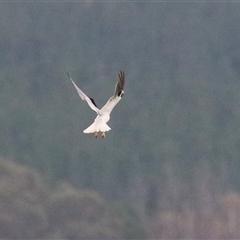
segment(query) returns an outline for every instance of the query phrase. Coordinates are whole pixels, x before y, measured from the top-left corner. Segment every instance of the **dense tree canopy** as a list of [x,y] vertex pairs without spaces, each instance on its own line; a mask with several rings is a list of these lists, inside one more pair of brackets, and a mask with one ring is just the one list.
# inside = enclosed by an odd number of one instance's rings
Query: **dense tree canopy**
[[[139,193],[150,206],[155,206],[154,202],[148,202],[145,187],[162,202],[156,208],[165,209],[170,207],[177,208],[184,204],[193,206],[192,201],[198,192],[204,191],[215,194],[231,189],[240,190],[240,163],[239,159],[240,127],[239,83],[240,65],[239,26],[240,12],[239,3],[189,2],[154,2],[150,3],[136,2],[107,2],[103,3],[83,2],[30,2],[20,3],[0,3],[1,50],[0,55],[0,155],[36,168],[40,171],[51,181],[66,180],[79,187],[100,190],[113,199],[130,200]],[[112,93],[119,70],[124,70],[126,75],[126,85],[124,98],[114,110],[109,124],[112,129],[104,140],[85,135],[81,132],[93,121],[95,114],[79,98],[67,78],[66,71],[70,72],[73,79],[85,92],[94,97],[98,105],[103,105]],[[198,206],[204,206],[207,200],[201,199]],[[199,182],[201,178],[206,180],[203,184],[201,189]]]

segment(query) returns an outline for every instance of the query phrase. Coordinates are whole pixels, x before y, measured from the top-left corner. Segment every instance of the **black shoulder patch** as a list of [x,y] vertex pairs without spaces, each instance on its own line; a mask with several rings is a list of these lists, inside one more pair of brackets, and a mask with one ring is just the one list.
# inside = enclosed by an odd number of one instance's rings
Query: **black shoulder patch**
[[91,101],[94,105],[95,106],[98,108],[93,98],[89,97]]
[[118,97],[122,96],[121,97],[123,96],[122,91],[119,91],[118,96]]

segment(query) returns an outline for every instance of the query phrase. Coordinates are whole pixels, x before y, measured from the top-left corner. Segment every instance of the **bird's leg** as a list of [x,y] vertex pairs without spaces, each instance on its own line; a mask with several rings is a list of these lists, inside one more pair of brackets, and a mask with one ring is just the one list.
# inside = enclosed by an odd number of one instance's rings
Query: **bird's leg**
[[102,132],[102,138],[105,138],[106,135],[105,132]]
[[95,132],[94,135],[96,139],[98,136],[98,132]]

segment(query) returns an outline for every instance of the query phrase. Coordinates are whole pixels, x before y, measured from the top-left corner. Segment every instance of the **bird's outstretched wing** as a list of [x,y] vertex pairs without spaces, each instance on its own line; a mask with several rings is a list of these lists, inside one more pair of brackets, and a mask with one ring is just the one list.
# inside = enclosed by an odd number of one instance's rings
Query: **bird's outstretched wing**
[[119,96],[120,96],[123,90],[125,81],[125,75],[123,71],[120,71],[119,75],[118,73],[119,80],[116,85],[114,95],[114,97]]
[[118,75],[119,79],[116,85],[115,89],[114,94],[107,102],[102,108],[100,111],[103,114],[110,114],[113,109],[116,105],[121,99],[124,93],[123,89],[124,87],[125,80],[125,76],[124,72],[120,71],[120,73]]
[[67,71],[67,75],[70,80],[74,86],[78,93],[81,99],[87,102],[90,108],[96,112],[99,113],[99,110],[94,100],[95,99],[93,99],[89,97],[79,89],[70,76],[68,72]]

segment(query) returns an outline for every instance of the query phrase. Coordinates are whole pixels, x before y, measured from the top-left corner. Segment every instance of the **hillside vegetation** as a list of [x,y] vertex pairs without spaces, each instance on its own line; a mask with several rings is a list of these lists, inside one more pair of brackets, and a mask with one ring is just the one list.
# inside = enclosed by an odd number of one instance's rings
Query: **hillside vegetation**
[[[238,200],[240,184],[240,98],[239,91],[240,57],[239,32],[240,10],[238,3],[193,2],[164,2],[160,3],[126,2],[107,2],[103,3],[83,2],[38,2],[33,1],[22,3],[0,3],[0,28],[1,32],[0,45],[0,156],[35,169],[52,185],[64,180],[80,191],[98,191],[110,201],[123,203],[134,208],[142,222],[147,236],[169,238],[197,237],[202,238],[203,228],[199,227],[199,235],[194,226],[189,226],[188,230],[175,230],[182,229],[176,219],[182,218],[183,213],[187,220],[194,216],[202,216],[212,220],[213,216],[222,220],[215,225],[220,228],[225,220],[224,208],[229,202],[224,196],[232,196]],[[66,75],[67,70],[78,86],[94,99],[99,106],[103,105],[112,94],[117,80],[117,73],[124,69],[126,77],[125,95],[113,112],[109,125],[112,129],[103,141],[81,132],[94,121],[95,114],[85,103],[81,101]],[[217,238],[239,238],[239,224],[237,220]],[[170,236],[164,235],[165,221],[178,226],[169,232]],[[57,194],[51,198],[56,207],[62,204]],[[70,232],[78,235],[74,221],[69,226]],[[55,236],[65,236],[57,229],[64,229],[59,221]],[[36,221],[46,218],[41,208]],[[157,232],[150,231],[152,221],[157,224]],[[227,211],[229,219],[237,219]],[[222,215],[215,215],[219,208]],[[206,231],[211,238],[216,236]],[[114,236],[110,229],[109,238]],[[62,216],[50,216],[54,219]]]

